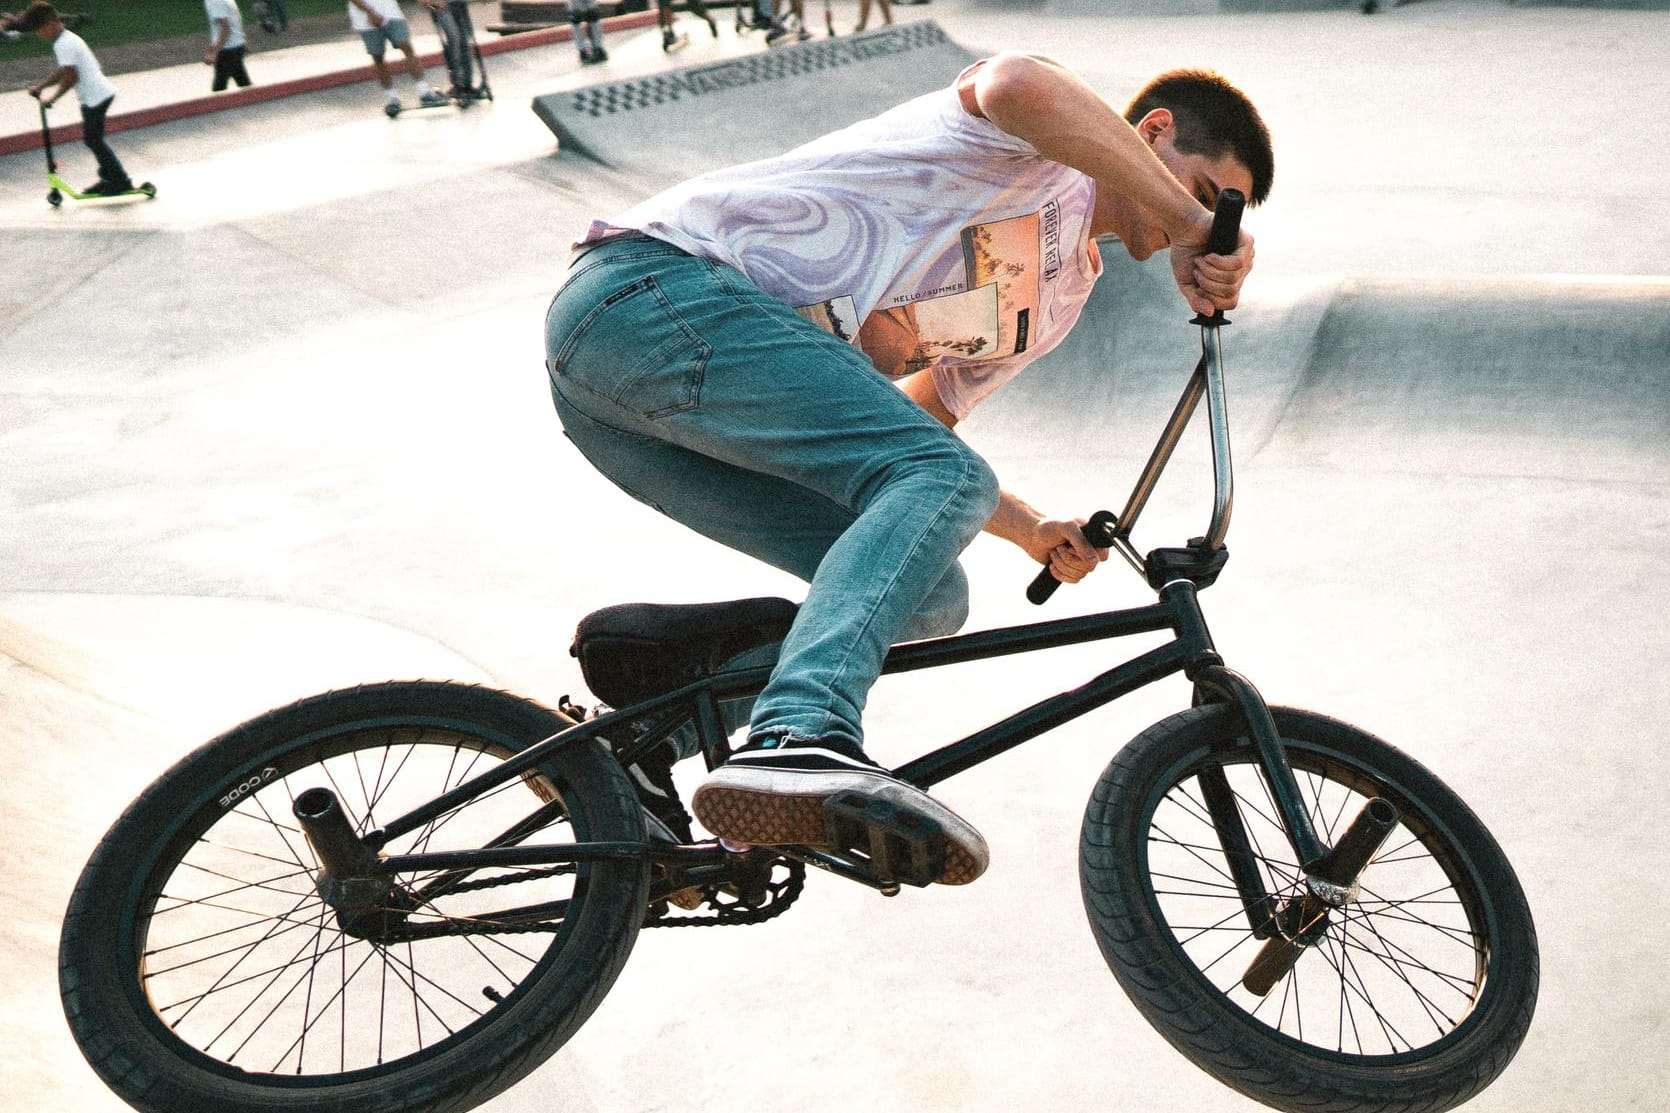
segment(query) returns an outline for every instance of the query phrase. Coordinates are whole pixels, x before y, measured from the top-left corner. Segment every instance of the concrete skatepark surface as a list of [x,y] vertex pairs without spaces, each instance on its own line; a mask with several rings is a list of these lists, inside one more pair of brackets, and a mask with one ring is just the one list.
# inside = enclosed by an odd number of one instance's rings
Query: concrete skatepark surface
[[[617,494],[562,441],[541,374],[541,316],[577,230],[659,183],[557,150],[530,99],[760,50],[723,23],[668,62],[652,28],[610,38],[611,65],[579,72],[567,45],[491,59],[496,104],[384,120],[374,87],[342,88],[117,135],[129,170],[160,185],[155,202],[48,209],[39,151],[0,157],[0,852],[7,878],[1,934],[0,1068],[10,1109],[121,1110],[71,1045],[56,999],[58,921],[79,866],[118,811],[177,757],[248,716],[326,687],[415,675],[487,681],[549,702],[581,686],[565,645],[581,614],[629,598],[678,601],[801,591],[793,581],[700,541]],[[1664,1108],[1670,1041],[1664,992],[1669,851],[1654,821],[1669,765],[1656,731],[1670,713],[1670,641],[1662,563],[1670,544],[1670,150],[1650,139],[1655,108],[1670,101],[1670,25],[1665,14],[1434,0],[1388,11],[1100,16],[939,0],[897,16],[933,19],[970,52],[1021,46],[1062,57],[1116,103],[1164,67],[1209,64],[1253,93],[1278,139],[1277,190],[1250,220],[1260,260],[1226,341],[1238,469],[1230,568],[1204,599],[1220,648],[1269,698],[1358,722],[1434,767],[1485,819],[1519,871],[1540,930],[1544,981],[1538,1015],[1515,1063],[1468,1109],[1541,1113]],[[944,784],[941,795],[987,834],[995,863],[978,885],[883,898],[820,876],[782,920],[749,929],[645,933],[612,994],[566,1049],[488,1108],[505,1111],[1138,1109],[1150,1112],[1258,1109],[1181,1060],[1120,995],[1085,926],[1076,878],[1078,821],[1095,776],[1122,742],[1188,701],[1173,680]],[[960,430],[1030,502],[1069,514],[1120,504],[1198,350],[1163,261],[1137,267],[1108,245],[1109,274],[1073,339],[1000,393]],[[1100,658],[1069,650],[883,681],[867,721],[874,753],[897,761],[1091,675]],[[975,629],[1028,619],[1025,557],[986,537],[969,550]],[[1201,531],[1209,481],[1191,444],[1149,508],[1138,542],[1170,545]],[[1114,564],[1048,607],[1059,615],[1144,603],[1137,578]],[[758,96],[741,123],[767,153],[788,116],[831,107]],[[698,131],[656,137],[680,174],[702,169],[711,149]],[[59,154],[78,185],[91,160],[75,145]]]

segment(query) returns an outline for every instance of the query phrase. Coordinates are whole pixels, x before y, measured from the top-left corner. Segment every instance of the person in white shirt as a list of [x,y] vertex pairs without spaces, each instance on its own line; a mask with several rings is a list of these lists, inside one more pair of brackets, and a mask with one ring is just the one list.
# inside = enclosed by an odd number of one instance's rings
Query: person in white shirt
[[347,9],[351,26],[359,35],[371,59],[377,79],[391,105],[398,105],[398,96],[393,90],[393,82],[384,61],[385,47],[391,44],[404,53],[406,71],[413,80],[421,104],[427,106],[448,103],[448,98],[430,87],[411,44],[409,26],[396,0],[348,0]]
[[1269,133],[1247,96],[1217,74],[1184,69],[1156,77],[1121,114],[1064,66],[1033,54],[1007,53],[972,64],[950,86],[776,157],[703,175],[589,226],[547,315],[547,376],[566,435],[586,458],[628,494],[710,538],[809,582],[768,684],[752,707],[748,740],[696,790],[692,808],[710,832],[735,844],[824,844],[822,801],[846,789],[886,799],[934,819],[947,834],[945,882],[969,882],[986,867],[986,844],[967,821],[865,757],[860,715],[891,644],[954,632],[968,616],[968,584],[957,557],[982,529],[1014,544],[1064,582],[1077,582],[1107,556],[1085,540],[1081,520],[1045,514],[999,486],[991,467],[952,431],[983,399],[1060,341],[1076,322],[1102,269],[1096,237],[1113,234],[1138,261],[1166,249],[1182,299],[1198,313],[1234,307],[1253,258],[1250,234],[1230,256],[1206,251],[1217,196],[1233,187],[1255,206],[1267,196],[1275,168]]
[[205,10],[210,26],[210,46],[203,56],[203,63],[214,68],[212,91],[223,91],[231,80],[242,88],[252,84],[245,65],[246,40],[242,17],[235,0],[204,0]]
[[[52,48],[58,68],[46,78],[28,88],[28,93],[49,107],[73,88],[81,105],[84,144],[93,153],[99,168],[99,180],[83,192],[101,197],[126,192],[133,188],[132,180],[105,138],[106,117],[117,90],[104,74],[93,52],[79,36],[67,30],[56,9],[44,0],[36,0],[13,22],[16,30],[34,33]],[[47,92],[48,86],[57,86],[51,93]]]

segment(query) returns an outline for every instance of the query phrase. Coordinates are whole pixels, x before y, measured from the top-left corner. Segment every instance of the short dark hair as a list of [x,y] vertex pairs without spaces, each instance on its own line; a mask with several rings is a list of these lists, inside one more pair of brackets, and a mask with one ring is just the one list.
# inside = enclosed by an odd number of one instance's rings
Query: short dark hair
[[1134,97],[1124,116],[1133,126],[1157,107],[1170,111],[1176,124],[1176,148],[1186,154],[1205,154],[1214,159],[1231,153],[1252,173],[1253,191],[1247,202],[1255,206],[1266,200],[1273,180],[1274,164],[1272,144],[1268,130],[1250,99],[1220,74],[1207,70],[1179,69],[1157,76]]
[[21,32],[32,32],[60,19],[59,14],[53,5],[43,0],[35,0],[22,14],[14,24],[14,28]]

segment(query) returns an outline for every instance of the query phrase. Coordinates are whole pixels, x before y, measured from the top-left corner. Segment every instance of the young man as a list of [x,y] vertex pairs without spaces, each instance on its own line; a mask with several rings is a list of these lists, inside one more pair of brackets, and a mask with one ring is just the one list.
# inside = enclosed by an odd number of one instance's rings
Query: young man
[[1205,255],[1212,206],[1222,188],[1240,189],[1254,205],[1266,198],[1274,171],[1269,135],[1251,102],[1217,75],[1186,70],[1157,77],[1121,116],[1070,71],[1045,58],[1011,52],[972,65],[951,86],[778,157],[693,179],[589,229],[547,316],[548,372],[565,432],[591,462],[628,493],[719,542],[804,578],[811,585],[752,713],[748,741],[696,791],[692,807],[709,830],[734,844],[817,844],[823,840],[822,801],[846,788],[886,798],[938,821],[948,835],[945,881],[972,881],[988,860],[980,834],[940,803],[875,766],[862,751],[861,710],[891,644],[955,631],[967,617],[967,582],[956,558],[982,528],[1015,544],[1065,582],[1077,582],[1107,556],[1084,540],[1080,520],[1052,517],[1000,488],[989,466],[951,431],[984,397],[1058,343],[1075,322],[1102,267],[1094,237],[1113,233],[1136,260],[1165,249],[1183,299],[1199,313],[1234,306],[1254,253],[1246,233],[1233,256]]
[[[84,145],[93,153],[99,167],[99,180],[82,192],[97,196],[109,196],[133,190],[133,182],[105,138],[106,117],[116,94],[116,88],[105,76],[94,54],[80,37],[67,29],[55,8],[44,0],[36,0],[14,20],[13,27],[22,32],[32,32],[51,46],[58,68],[46,78],[28,88],[28,93],[49,107],[73,87],[81,106]],[[49,94],[46,89],[54,84],[57,88]]]
[[[857,22],[853,31],[858,32],[866,30],[870,13],[872,0],[860,0]],[[884,26],[892,26],[893,18],[889,0],[878,0]]]
[[212,91],[223,91],[231,80],[240,87],[248,87],[251,83],[245,64],[246,38],[240,10],[234,0],[204,0],[206,14],[210,25],[210,46],[203,58],[204,64],[213,67]]
[[404,53],[406,71],[413,80],[421,105],[428,106],[448,103],[448,98],[430,87],[425,79],[424,71],[411,45],[409,27],[396,0],[346,0],[351,27],[359,34],[371,59],[376,77],[390,104],[398,104],[398,95],[394,92],[392,79],[384,62],[385,46],[391,44]]
[[[662,33],[663,52],[671,52],[688,40],[676,30],[673,8],[673,0],[657,0],[658,23]],[[699,18],[706,22],[713,37],[718,38],[717,23],[707,10],[703,0],[687,0],[687,8]]]
[[467,0],[423,0],[424,5],[429,9],[432,22],[440,38],[451,84],[451,94],[455,97],[474,97],[477,92],[473,82],[474,65],[471,50],[473,30]]
[[597,0],[569,0],[567,7],[572,35],[582,66],[608,61],[608,55],[603,45],[603,36],[600,24],[600,14]]
[[804,0],[788,0],[794,22],[792,28],[781,16],[782,0],[771,0],[771,16],[766,37],[767,45],[774,45],[786,41],[805,41],[811,37],[811,32],[806,27]]

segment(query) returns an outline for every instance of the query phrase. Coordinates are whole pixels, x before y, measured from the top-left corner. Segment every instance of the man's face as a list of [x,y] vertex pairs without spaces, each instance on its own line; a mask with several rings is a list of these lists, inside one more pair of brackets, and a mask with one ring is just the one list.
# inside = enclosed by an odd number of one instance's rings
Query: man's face
[[53,19],[37,29],[35,33],[43,42],[50,44],[55,41],[64,28],[61,20]]
[[[1138,131],[1150,144],[1161,161],[1186,190],[1208,209],[1213,208],[1221,191],[1226,188],[1234,188],[1249,196],[1252,192],[1252,174],[1232,153],[1214,157],[1205,154],[1185,153],[1177,149],[1175,129],[1168,113],[1152,113],[1138,125]],[[1121,231],[1121,240],[1132,257],[1140,261],[1170,247],[1168,235],[1150,213],[1135,210],[1126,214],[1126,228]]]

